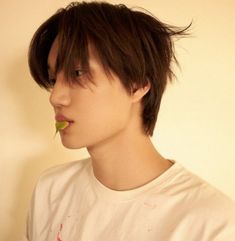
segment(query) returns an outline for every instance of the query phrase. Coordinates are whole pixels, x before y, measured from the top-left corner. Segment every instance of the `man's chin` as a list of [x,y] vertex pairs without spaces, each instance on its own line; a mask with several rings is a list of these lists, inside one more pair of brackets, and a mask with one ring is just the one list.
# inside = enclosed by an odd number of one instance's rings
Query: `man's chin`
[[62,140],[62,144],[65,148],[70,149],[80,149],[86,146],[83,145],[79,145],[78,143],[74,143],[65,141]]

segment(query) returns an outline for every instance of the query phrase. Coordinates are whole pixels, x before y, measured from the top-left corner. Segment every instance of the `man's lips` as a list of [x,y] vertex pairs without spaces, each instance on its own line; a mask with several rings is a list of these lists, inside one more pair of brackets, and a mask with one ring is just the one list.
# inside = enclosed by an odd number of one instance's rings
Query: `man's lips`
[[64,115],[59,114],[55,116],[55,120],[61,122],[62,121],[66,121],[70,123],[73,123],[74,121],[64,116]]

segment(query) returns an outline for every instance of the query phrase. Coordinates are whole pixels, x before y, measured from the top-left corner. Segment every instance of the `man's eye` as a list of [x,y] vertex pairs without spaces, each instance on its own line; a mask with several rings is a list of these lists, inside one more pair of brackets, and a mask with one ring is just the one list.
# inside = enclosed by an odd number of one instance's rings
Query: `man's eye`
[[84,72],[80,69],[76,70],[75,71],[75,77],[81,77],[79,76],[83,75]]

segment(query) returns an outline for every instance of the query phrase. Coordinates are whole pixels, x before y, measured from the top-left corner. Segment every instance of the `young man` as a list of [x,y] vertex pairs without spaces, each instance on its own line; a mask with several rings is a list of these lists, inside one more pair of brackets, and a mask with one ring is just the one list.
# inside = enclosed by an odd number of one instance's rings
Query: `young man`
[[39,85],[51,92],[50,102],[54,109],[56,122],[65,122],[69,125],[59,133],[64,146],[72,149],[87,148],[91,158],[58,166],[44,172],[41,176],[34,191],[28,217],[27,234],[27,241],[157,241],[235,241],[235,206],[233,201],[206,182],[187,170],[176,161],[167,159],[160,155],[150,140],[156,122],[162,96],[168,80],[172,78],[171,61],[175,60],[172,37],[185,35],[187,29],[180,29],[166,25],[148,14],[130,9],[123,5],[115,5],[99,2],[73,3],[60,10],[39,27],[32,40],[29,52],[29,65],[32,76]]

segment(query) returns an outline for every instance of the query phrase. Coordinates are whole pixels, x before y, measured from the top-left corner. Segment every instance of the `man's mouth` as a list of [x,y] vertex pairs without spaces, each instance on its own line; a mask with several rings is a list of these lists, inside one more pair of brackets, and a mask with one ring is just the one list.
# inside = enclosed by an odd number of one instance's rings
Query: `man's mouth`
[[70,119],[63,115],[59,114],[58,113],[55,117],[55,120],[58,122],[66,122],[70,123],[70,124],[74,122],[74,121]]

